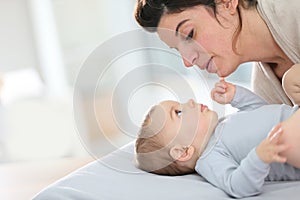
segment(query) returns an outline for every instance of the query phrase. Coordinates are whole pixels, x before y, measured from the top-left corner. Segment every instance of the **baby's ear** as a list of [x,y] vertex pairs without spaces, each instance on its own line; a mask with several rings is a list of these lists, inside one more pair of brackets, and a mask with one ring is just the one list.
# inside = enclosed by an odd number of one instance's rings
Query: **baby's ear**
[[191,159],[195,151],[195,148],[192,146],[187,147],[185,146],[180,145],[177,145],[173,146],[170,150],[170,154],[173,159],[180,161],[187,161]]

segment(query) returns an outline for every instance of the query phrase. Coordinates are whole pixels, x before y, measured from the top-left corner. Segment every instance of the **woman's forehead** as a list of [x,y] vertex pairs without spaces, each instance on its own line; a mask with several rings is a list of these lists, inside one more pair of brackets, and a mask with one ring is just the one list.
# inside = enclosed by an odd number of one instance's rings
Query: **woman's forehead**
[[188,19],[190,18],[187,12],[188,11],[183,11],[179,13],[170,14],[166,14],[162,15],[162,16],[158,25],[158,30],[161,29],[167,29],[175,31],[178,24],[183,20]]
[[173,30],[175,31],[176,30],[176,26],[182,21],[188,19],[194,19],[197,15],[197,13],[202,12],[208,12],[206,8],[202,5],[198,5],[200,6],[196,6],[189,8],[186,9],[181,12],[175,13],[166,13],[162,15],[160,21],[158,25],[158,28],[161,28]]

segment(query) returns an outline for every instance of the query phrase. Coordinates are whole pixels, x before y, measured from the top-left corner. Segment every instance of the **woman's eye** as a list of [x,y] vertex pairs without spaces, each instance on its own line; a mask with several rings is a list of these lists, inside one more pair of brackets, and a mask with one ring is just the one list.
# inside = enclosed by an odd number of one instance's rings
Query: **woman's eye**
[[186,38],[186,40],[190,40],[193,39],[194,33],[194,29],[192,29],[189,33]]
[[182,115],[182,111],[178,110],[175,110],[176,115],[179,117]]

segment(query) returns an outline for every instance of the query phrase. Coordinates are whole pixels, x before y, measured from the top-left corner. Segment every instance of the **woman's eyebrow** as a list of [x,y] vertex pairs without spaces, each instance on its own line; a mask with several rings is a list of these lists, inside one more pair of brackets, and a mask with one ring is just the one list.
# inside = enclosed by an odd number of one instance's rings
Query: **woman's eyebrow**
[[178,36],[178,32],[181,25],[182,25],[186,22],[190,20],[188,19],[186,19],[182,21],[177,25],[175,32],[176,30],[175,35],[176,36]]

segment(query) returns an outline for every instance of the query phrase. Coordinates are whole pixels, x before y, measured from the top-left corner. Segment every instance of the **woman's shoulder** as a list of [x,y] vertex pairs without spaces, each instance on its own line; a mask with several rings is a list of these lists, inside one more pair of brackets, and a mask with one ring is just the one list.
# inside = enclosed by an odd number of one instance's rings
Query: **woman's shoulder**
[[258,0],[257,9],[261,16],[264,20],[269,28],[275,40],[282,49],[291,60],[295,63],[300,63],[300,19],[299,15],[300,5],[298,0],[291,0],[287,1],[277,0]]

